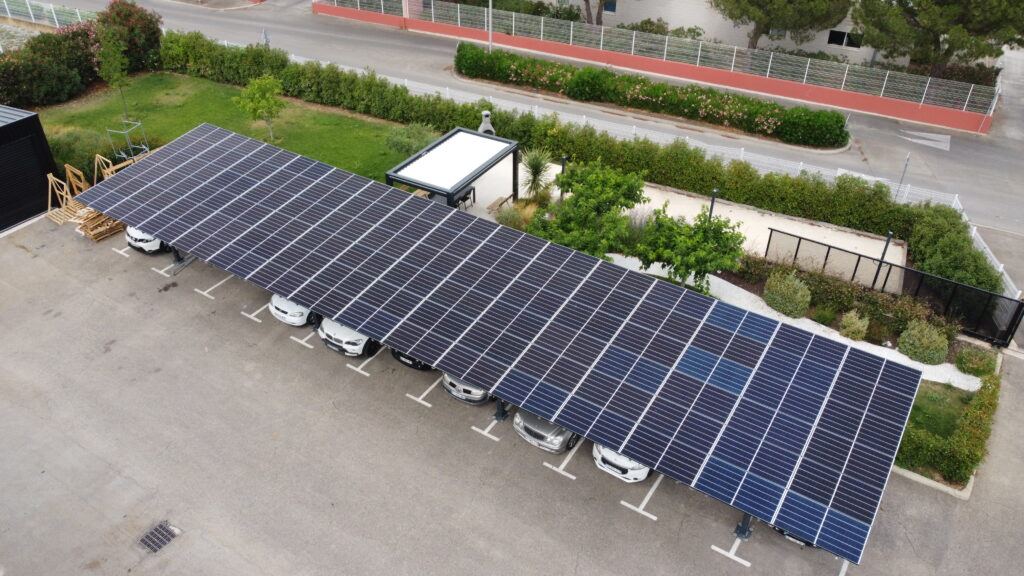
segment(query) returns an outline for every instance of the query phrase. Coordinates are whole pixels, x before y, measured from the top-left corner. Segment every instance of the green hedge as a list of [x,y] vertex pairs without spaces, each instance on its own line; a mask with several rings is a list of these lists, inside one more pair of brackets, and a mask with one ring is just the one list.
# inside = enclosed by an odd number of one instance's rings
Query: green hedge
[[808,146],[832,148],[843,146],[850,140],[843,115],[835,111],[813,110],[803,107],[787,108],[773,102],[694,85],[680,86],[654,82],[643,76],[615,74],[608,69],[591,67],[578,68],[571,65],[515,54],[500,50],[489,52],[473,44],[464,42],[458,46],[454,66],[458,73],[470,77],[528,86],[560,93],[577,100],[612,103],[740,129],[747,132],[777,138],[784,142]]
[[896,458],[897,465],[911,469],[930,469],[939,472],[946,481],[961,484],[966,483],[985,457],[993,419],[997,408],[1001,380],[996,374],[982,377],[982,384],[978,392],[973,396],[961,417],[953,434],[948,439],[908,424]]
[[[832,183],[811,175],[760,174],[747,162],[726,163],[680,141],[662,146],[645,139],[621,140],[588,126],[561,123],[554,115],[539,117],[532,114],[498,109],[492,111],[492,121],[501,135],[518,141],[525,149],[543,148],[577,162],[600,161],[623,172],[643,174],[647,181],[706,195],[717,188],[722,199],[781,213],[883,235],[891,229],[897,238],[910,239],[919,218],[941,208],[928,205],[907,205],[894,202],[886,185],[844,175]],[[310,102],[338,107],[400,123],[419,122],[443,133],[459,126],[478,126],[481,112],[493,108],[489,102],[457,103],[438,95],[414,96],[404,86],[394,85],[376,75],[343,71],[332,65],[289,63],[286,52],[262,47],[226,47],[195,33],[167,32],[162,42],[162,62],[167,70],[239,85],[266,73],[281,78],[285,94]],[[936,227],[947,226],[943,233],[961,239],[942,246],[957,251],[916,262],[919,269],[943,276],[946,269],[936,264],[966,258],[988,265],[983,256],[971,247],[968,231],[958,222],[936,217]],[[916,258],[915,245],[910,243],[911,257]]]
[[97,78],[96,57],[98,50],[94,24],[90,22],[62,28],[56,32],[39,34],[31,38],[20,49],[0,55],[0,104],[26,108],[63,102],[80,94]]

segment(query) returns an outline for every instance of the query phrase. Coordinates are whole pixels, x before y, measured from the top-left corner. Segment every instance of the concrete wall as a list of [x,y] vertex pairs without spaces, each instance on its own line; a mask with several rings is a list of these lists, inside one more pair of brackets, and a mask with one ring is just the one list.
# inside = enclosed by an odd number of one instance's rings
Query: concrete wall
[[[604,12],[603,23],[608,26],[633,23],[647,18],[654,19],[661,18],[667,21],[671,28],[698,26],[705,30],[704,40],[747,47],[750,25],[737,26],[710,6],[707,0],[674,0],[663,2],[648,0],[618,0],[615,13]],[[823,30],[808,42],[798,45],[787,36],[777,41],[764,37],[759,43],[760,48],[779,47],[785,49],[797,49],[809,52],[822,51],[831,54],[844,56],[852,63],[861,63],[870,61],[874,52],[871,48],[851,48],[828,44],[829,30]],[[853,20],[849,17],[832,29],[848,31],[853,28]],[[571,4],[583,6],[581,0],[570,0]]]

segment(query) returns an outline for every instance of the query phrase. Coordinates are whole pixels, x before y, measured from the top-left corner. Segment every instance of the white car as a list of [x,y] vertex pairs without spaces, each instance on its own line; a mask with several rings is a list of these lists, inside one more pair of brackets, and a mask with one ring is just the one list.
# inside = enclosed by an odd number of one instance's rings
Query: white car
[[599,444],[594,443],[592,452],[595,463],[598,468],[628,483],[640,482],[646,479],[650,473],[650,468]]
[[308,324],[316,325],[319,320],[319,315],[302,306],[283,297],[276,294],[272,296],[269,306],[270,311],[273,316],[284,323],[293,326],[304,326]]
[[348,356],[371,356],[379,350],[381,344],[374,340],[329,318],[324,318],[320,323],[317,333],[328,348]]
[[136,228],[130,226],[126,226],[125,231],[125,238],[130,247],[147,254],[153,254],[167,251],[170,247],[160,240]]

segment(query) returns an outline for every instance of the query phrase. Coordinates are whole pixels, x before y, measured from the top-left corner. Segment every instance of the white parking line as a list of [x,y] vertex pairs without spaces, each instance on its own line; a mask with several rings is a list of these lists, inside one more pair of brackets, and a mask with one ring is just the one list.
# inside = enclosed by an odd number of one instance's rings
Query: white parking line
[[433,405],[425,401],[424,399],[441,381],[443,377],[440,377],[432,383],[418,398],[412,395],[407,393],[406,396],[411,399],[429,408]]
[[259,313],[268,308],[270,302],[268,302],[255,311],[251,313],[246,313],[245,311],[241,311],[241,315],[245,316],[258,323],[262,323],[262,320],[256,317]]
[[849,561],[844,559],[840,570],[838,574],[838,576],[845,576],[849,566]]
[[569,452],[560,465],[557,467],[547,462],[543,462],[544,466],[549,468],[562,475],[567,477],[571,480],[575,480],[576,476],[565,471],[565,468],[582,445],[584,441],[580,440]]
[[664,475],[659,474],[658,478],[656,479],[639,506],[628,503],[625,501],[619,501],[622,505],[647,517],[653,521],[657,521],[657,516],[656,516],[644,510],[663,479]]
[[235,276],[233,275],[229,275],[214,285],[204,291],[201,291],[197,288],[193,288],[196,292],[211,300],[216,298],[208,293],[220,286]]
[[737,556],[736,552],[742,540],[737,537],[728,551],[714,545],[711,545],[711,549],[727,557],[748,568],[751,567],[751,562]]
[[305,337],[301,339],[297,338],[294,336],[290,336],[290,339],[310,349],[315,347],[307,342],[312,336],[313,336],[317,333],[315,329],[312,332]]
[[125,257],[126,258],[130,258],[130,254],[127,252],[131,250],[131,246],[125,246],[124,248],[120,249],[111,248],[111,250]]
[[369,373],[363,370],[365,366],[379,355],[384,349],[383,346],[378,349],[376,353],[366,359],[361,363],[357,366],[352,365],[351,363],[347,364],[348,368],[349,368],[365,376],[369,377],[371,375]]
[[500,441],[500,438],[497,437],[490,433],[491,431],[498,422],[497,420],[492,420],[488,426],[484,429],[481,429],[473,425],[471,429],[494,441]]
[[177,263],[173,262],[166,267],[162,269],[158,269],[154,267],[151,267],[151,270],[165,277],[170,278],[171,276],[166,272],[173,268]]

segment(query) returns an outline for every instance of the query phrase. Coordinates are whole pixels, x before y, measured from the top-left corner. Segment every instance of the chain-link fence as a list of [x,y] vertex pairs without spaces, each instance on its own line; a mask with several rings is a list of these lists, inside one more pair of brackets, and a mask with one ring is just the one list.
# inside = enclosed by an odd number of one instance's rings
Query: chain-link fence
[[1,14],[9,18],[55,27],[59,27],[81,22],[95,18],[95,13],[53,4],[36,2],[29,0],[0,0],[2,4],[2,10]]
[[[493,10],[493,31],[513,36],[531,38],[748,74],[859,93],[991,115],[998,97],[998,88],[865,66],[797,56],[771,50],[751,49],[708,41],[687,39],[498,10]],[[482,30],[487,30],[487,8],[433,0],[409,0],[409,18]],[[318,3],[402,16],[401,0],[314,0]]]
[[803,237],[770,228],[770,234],[764,257],[770,261],[790,265],[803,270],[819,272],[876,290],[897,294],[905,294],[925,303],[938,313],[953,319],[959,323],[963,332],[1000,346],[1007,346],[1012,339],[1024,315],[1024,301],[977,288],[917,270],[846,250]]

